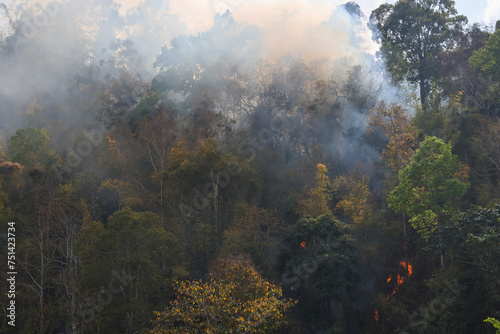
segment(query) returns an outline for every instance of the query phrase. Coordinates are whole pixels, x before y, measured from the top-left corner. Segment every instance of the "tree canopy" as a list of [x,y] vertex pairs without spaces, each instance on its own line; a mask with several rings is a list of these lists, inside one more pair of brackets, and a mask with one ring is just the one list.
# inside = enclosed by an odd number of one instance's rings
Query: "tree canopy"
[[447,144],[442,140],[435,137],[426,137],[412,157],[410,162],[399,174],[399,183],[391,192],[388,197],[389,206],[398,212],[405,212],[412,218],[408,219],[412,225],[423,238],[427,240],[432,232],[457,212],[459,201],[468,189],[467,170],[460,162],[457,156],[451,153],[451,144]]
[[29,167],[38,167],[42,165],[47,165],[55,159],[55,153],[50,145],[50,139],[47,130],[43,129],[40,130],[30,126],[29,128],[17,130],[15,135],[9,138],[9,150],[12,161],[20,163]]
[[284,322],[283,314],[297,302],[283,297],[281,288],[264,280],[249,261],[240,257],[222,260],[216,268],[207,282],[197,281],[190,281],[176,282],[176,289],[177,297],[165,311],[155,312],[154,328],[148,333],[226,333],[230,332],[245,333],[275,333]]
[[437,57],[442,51],[450,49],[454,44],[454,37],[462,28],[467,21],[466,16],[458,15],[454,5],[454,1],[446,0],[399,0],[394,5],[384,4],[373,11],[370,17],[370,23],[375,37],[381,44],[381,52],[386,62],[388,69],[395,81],[406,80],[419,85],[420,91],[420,100],[422,107],[426,107],[427,98],[430,92],[432,79],[436,77],[440,64]]
[[497,29],[489,38],[484,46],[480,49],[474,52],[470,58],[469,57],[469,62],[475,70],[480,71],[491,77],[494,81],[499,82],[500,80],[500,29]]
[[[210,28],[208,18],[191,27],[166,0],[129,1],[126,9],[121,0],[41,1],[20,0],[0,3],[0,14],[9,21],[0,30],[0,241],[0,255],[17,274],[13,285],[10,271],[0,271],[0,306],[15,305],[16,328],[11,328],[12,308],[1,307],[0,333],[288,333],[292,334],[339,333],[433,333],[474,334],[493,333],[500,317],[500,127],[499,30],[478,22],[467,27],[452,0],[395,0],[376,9],[369,20],[376,42],[369,41],[363,6],[323,1],[320,7],[305,1],[207,1],[197,1],[199,14],[216,13]],[[252,23],[241,18],[256,13]],[[333,8],[329,19],[322,10]]]

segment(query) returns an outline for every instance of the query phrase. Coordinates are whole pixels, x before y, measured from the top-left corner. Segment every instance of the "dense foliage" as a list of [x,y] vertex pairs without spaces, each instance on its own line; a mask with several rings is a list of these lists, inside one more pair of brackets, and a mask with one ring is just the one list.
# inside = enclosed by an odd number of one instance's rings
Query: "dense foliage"
[[[493,333],[499,330],[500,308],[500,133],[499,32],[477,24],[465,27],[466,19],[455,11],[453,0],[399,0],[393,5],[383,4],[371,14],[370,24],[393,82],[386,82],[380,62],[366,64],[349,56],[311,62],[294,55],[267,62],[257,50],[265,44],[261,29],[235,21],[229,12],[216,15],[213,27],[201,35],[178,35],[154,55],[156,75],[147,78],[141,71],[142,60],[132,41],[117,38],[106,54],[92,42],[116,32],[86,25],[82,32],[75,27],[88,21],[105,25],[106,17],[121,17],[109,1],[89,9],[78,1],[78,21],[58,20],[39,29],[39,38],[18,42],[25,26],[45,5],[29,6],[29,1],[12,9],[0,4],[0,10],[10,18],[9,29],[0,34],[0,74],[26,70],[25,95],[16,95],[3,77],[0,93],[0,205],[1,257],[7,259],[9,242],[2,235],[16,222],[16,329],[7,324],[9,295],[2,292],[0,332],[12,333]],[[320,30],[337,25],[336,18],[360,28],[364,21],[356,3],[346,3]],[[53,59],[43,52],[42,43],[56,31],[61,39],[76,33],[74,43],[64,48],[52,39]],[[129,31],[158,36],[164,17]],[[127,14],[131,23],[141,12],[156,13],[158,1],[144,1],[140,11]],[[0,271],[1,291],[9,291],[7,270]],[[360,46],[363,41],[350,31],[350,44]]]
[[157,317],[154,322],[154,327],[151,333],[197,333],[201,332],[218,333],[236,332],[240,333],[274,333],[283,323],[283,315],[294,303],[290,300],[283,300],[281,288],[264,280],[255,270],[247,260],[235,258],[223,261],[216,267],[206,283],[196,281],[188,282],[176,282],[177,297],[164,312],[155,312]]

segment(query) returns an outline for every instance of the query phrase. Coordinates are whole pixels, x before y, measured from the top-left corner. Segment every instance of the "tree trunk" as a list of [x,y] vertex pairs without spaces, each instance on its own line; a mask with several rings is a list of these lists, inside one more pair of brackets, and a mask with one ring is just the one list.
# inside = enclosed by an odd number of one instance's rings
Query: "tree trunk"
[[424,78],[419,80],[420,92],[420,99],[422,107],[422,108],[425,112],[426,108],[426,105],[427,91]]

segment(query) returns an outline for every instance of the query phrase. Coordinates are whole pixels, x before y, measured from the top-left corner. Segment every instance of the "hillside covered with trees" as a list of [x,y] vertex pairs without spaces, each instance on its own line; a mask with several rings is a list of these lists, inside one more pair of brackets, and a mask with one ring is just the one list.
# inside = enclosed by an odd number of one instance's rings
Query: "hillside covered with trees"
[[[394,5],[384,4],[366,16],[354,1],[335,8],[328,19],[303,29],[296,46],[275,38],[282,30],[239,21],[230,10],[217,12],[209,29],[191,34],[169,10],[167,1],[145,0],[124,15],[114,1],[64,1],[56,2],[13,1],[11,5],[0,3],[4,24],[0,31],[0,237],[2,263],[15,267],[0,266],[1,333],[11,333],[500,333],[500,292],[500,20],[495,27],[469,22],[449,0],[398,0]],[[15,328],[9,315],[12,300],[15,304]],[[12,267],[15,271],[15,294],[10,283]],[[292,29],[292,20],[279,23]]]

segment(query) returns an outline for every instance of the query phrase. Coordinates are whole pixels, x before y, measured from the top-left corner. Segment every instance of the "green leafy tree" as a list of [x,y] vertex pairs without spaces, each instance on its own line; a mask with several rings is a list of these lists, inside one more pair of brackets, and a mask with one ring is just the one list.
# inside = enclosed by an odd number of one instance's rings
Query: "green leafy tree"
[[55,153],[50,146],[50,140],[48,132],[44,129],[40,130],[31,126],[30,128],[22,129],[17,130],[15,135],[9,138],[8,144],[11,160],[30,167],[35,167],[46,166],[55,159]]
[[469,62],[476,71],[480,71],[491,77],[492,80],[496,81],[500,81],[500,29],[497,29],[489,38],[481,49],[475,51],[469,59]]
[[[449,295],[445,300],[446,305],[439,317],[429,325],[428,332],[445,333],[479,333],[486,330],[487,326],[481,323],[488,316],[499,318],[500,287],[498,277],[500,266],[498,260],[500,253],[500,205],[483,208],[479,208],[461,214],[450,223],[432,234],[425,248],[429,252],[439,255],[444,248],[451,265],[428,281],[428,286],[436,296],[446,291]],[[454,286],[451,292],[449,286]]]
[[411,217],[409,222],[426,241],[432,232],[438,228],[439,224],[443,224],[457,213],[459,201],[467,190],[469,184],[465,181],[468,179],[467,168],[462,165],[456,156],[451,153],[452,146],[435,137],[426,137],[415,154],[411,157],[411,162],[399,174],[399,183],[391,192],[388,197],[389,206],[397,212],[405,212]]
[[500,189],[499,185],[500,175],[500,120],[498,117],[490,118],[483,117],[478,119],[478,126],[476,126],[473,136],[468,138],[471,144],[473,156],[477,159],[474,160],[475,164],[475,173],[477,177],[474,187],[477,194],[477,204],[481,205],[485,205],[489,203],[494,199],[500,197]]
[[439,70],[439,62],[437,57],[440,53],[453,45],[453,37],[467,21],[466,17],[458,15],[454,5],[454,1],[446,0],[399,0],[394,5],[384,4],[373,11],[370,17],[370,23],[373,30],[377,29],[376,39],[381,43],[381,50],[389,70],[396,81],[406,80],[412,83],[418,83],[420,90],[420,101],[424,109],[430,90],[430,84],[431,80]]
[[[373,135],[380,134],[386,137],[388,141],[386,146],[382,150],[381,159],[391,168],[394,173],[390,175],[386,182],[386,187],[390,189],[393,187],[397,173],[407,166],[415,152],[418,142],[418,130],[412,123],[412,117],[402,106],[395,103],[387,105],[382,101],[377,108],[371,110],[367,118],[368,125],[366,132]],[[403,234],[404,240],[408,240],[407,231],[407,224],[404,213],[402,217]],[[404,246],[405,259],[407,259],[407,244],[405,241]],[[354,197],[359,199],[359,196]]]
[[92,222],[82,229],[76,248],[82,259],[80,289],[86,291],[89,297],[84,305],[81,320],[87,327],[86,331],[101,330],[107,333],[132,332],[136,328],[145,326],[154,307],[167,303],[171,279],[185,277],[185,272],[180,264],[179,246],[176,238],[162,227],[159,216],[151,212],[135,212],[127,207],[109,217],[105,226],[97,222]]
[[154,327],[149,333],[267,333],[275,333],[278,328],[284,325],[284,313],[294,305],[294,301],[282,297],[281,287],[270,283],[262,278],[248,260],[238,258],[222,261],[211,276],[208,282],[196,281],[191,281],[176,282],[177,297],[164,312],[155,312],[157,318],[153,321]]

